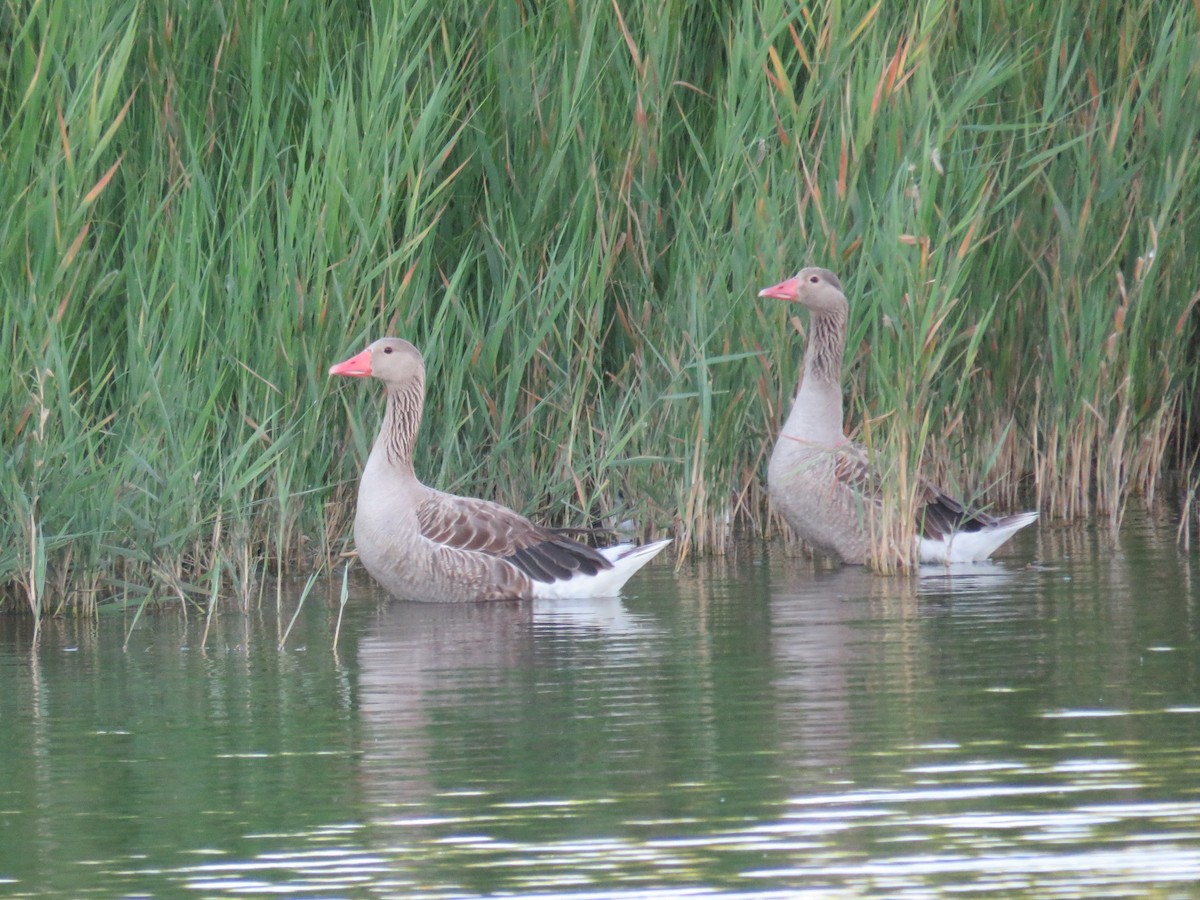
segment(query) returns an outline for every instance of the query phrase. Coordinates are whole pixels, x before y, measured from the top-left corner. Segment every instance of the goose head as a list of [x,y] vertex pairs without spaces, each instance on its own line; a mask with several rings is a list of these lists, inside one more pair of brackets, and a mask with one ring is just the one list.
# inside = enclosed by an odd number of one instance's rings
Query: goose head
[[832,271],[817,267],[808,267],[802,269],[791,278],[760,291],[758,296],[797,302],[815,313],[832,314],[846,311],[848,305],[839,279]]
[[422,356],[415,346],[409,342],[399,338],[386,337],[377,340],[359,353],[331,367],[328,374],[355,377],[373,376],[381,380],[390,388],[400,387],[418,381],[423,383],[425,370]]

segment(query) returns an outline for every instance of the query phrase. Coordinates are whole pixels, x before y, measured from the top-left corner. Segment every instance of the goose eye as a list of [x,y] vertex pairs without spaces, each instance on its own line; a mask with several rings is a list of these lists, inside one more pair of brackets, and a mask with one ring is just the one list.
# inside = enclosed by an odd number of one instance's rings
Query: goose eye
[[819,283],[819,277],[815,275],[811,276],[810,277],[810,283],[815,284]]
[[390,354],[393,352],[393,348],[389,346],[384,348],[384,353],[386,354]]

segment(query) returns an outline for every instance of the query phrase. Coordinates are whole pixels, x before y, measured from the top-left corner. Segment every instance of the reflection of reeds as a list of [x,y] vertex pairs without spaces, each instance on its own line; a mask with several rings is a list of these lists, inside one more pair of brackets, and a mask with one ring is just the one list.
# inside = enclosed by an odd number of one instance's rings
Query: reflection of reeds
[[771,531],[762,487],[765,453],[790,401],[800,349],[788,309],[754,299],[754,290],[811,261],[840,271],[852,304],[847,420],[895,475],[885,509],[910,508],[919,465],[965,497],[1007,508],[1031,497],[1051,516],[1105,515],[1115,526],[1130,494],[1154,495],[1175,436],[1188,434],[1197,254],[1188,245],[1199,178],[1189,116],[1199,100],[1192,53],[1200,30],[1191,7],[1164,2],[1078,7],[928,4],[917,10],[850,0],[811,7],[763,0],[730,15],[690,3],[397,4],[395,9],[302,1],[144,8],[109,2],[35,5],[21,22],[7,12],[0,142],[0,324],[10,359],[0,375],[5,456],[0,574],[11,598],[42,612],[117,590],[127,598],[207,598],[218,580],[249,601],[257,572],[326,560],[344,549],[355,472],[377,420],[371,392],[333,392],[323,374],[328,363],[385,331],[411,337],[426,353],[431,379],[421,474],[439,486],[486,495],[570,524],[634,520],[645,533],[674,529],[684,551],[721,550],[735,521]]

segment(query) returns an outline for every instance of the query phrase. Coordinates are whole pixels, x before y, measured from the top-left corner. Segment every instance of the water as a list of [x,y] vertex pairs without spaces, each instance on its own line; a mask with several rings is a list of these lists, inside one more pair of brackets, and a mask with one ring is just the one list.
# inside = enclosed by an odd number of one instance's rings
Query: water
[[129,621],[49,622],[34,650],[26,623],[0,620],[0,895],[19,896],[551,897],[1200,896],[1200,649],[1196,558],[1176,549],[1170,529],[1136,522],[1112,545],[1100,531],[1042,526],[1020,536],[1006,559],[967,573],[887,580],[852,569],[817,570],[775,547],[748,549],[737,562],[647,569],[623,600],[539,605],[418,606],[392,603],[360,584],[333,649],[337,586],[308,601],[282,651],[276,648],[295,606],[218,614],[210,631],[171,612],[141,620],[122,652]]

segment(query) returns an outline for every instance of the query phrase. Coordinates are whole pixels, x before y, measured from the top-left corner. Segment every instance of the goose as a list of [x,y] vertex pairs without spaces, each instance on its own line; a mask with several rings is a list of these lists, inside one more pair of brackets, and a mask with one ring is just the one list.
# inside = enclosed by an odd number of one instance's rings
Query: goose
[[353,533],[359,558],[372,578],[397,599],[422,602],[462,602],[491,600],[574,599],[615,596],[630,577],[672,541],[667,539],[640,546],[622,544],[596,549],[571,538],[569,530],[544,527],[497,503],[458,496],[427,487],[414,475],[413,452],[425,400],[425,366],[419,350],[408,341],[387,336],[329,369],[330,376],[375,377],[384,383],[386,405],[383,420],[360,479]]
[[[850,564],[867,564],[870,550],[869,516],[880,505],[880,475],[871,468],[864,447],[849,440],[844,434],[841,377],[849,308],[840,280],[828,269],[809,266],[783,282],[761,290],[758,296],[796,302],[808,309],[810,325],[802,378],[790,413],[777,440],[768,467],[768,495],[793,530],[815,550]],[[1037,511],[997,516],[969,509],[927,480],[920,479],[916,527],[918,560],[925,563],[949,564],[984,561],[1016,532],[1038,519]]]

